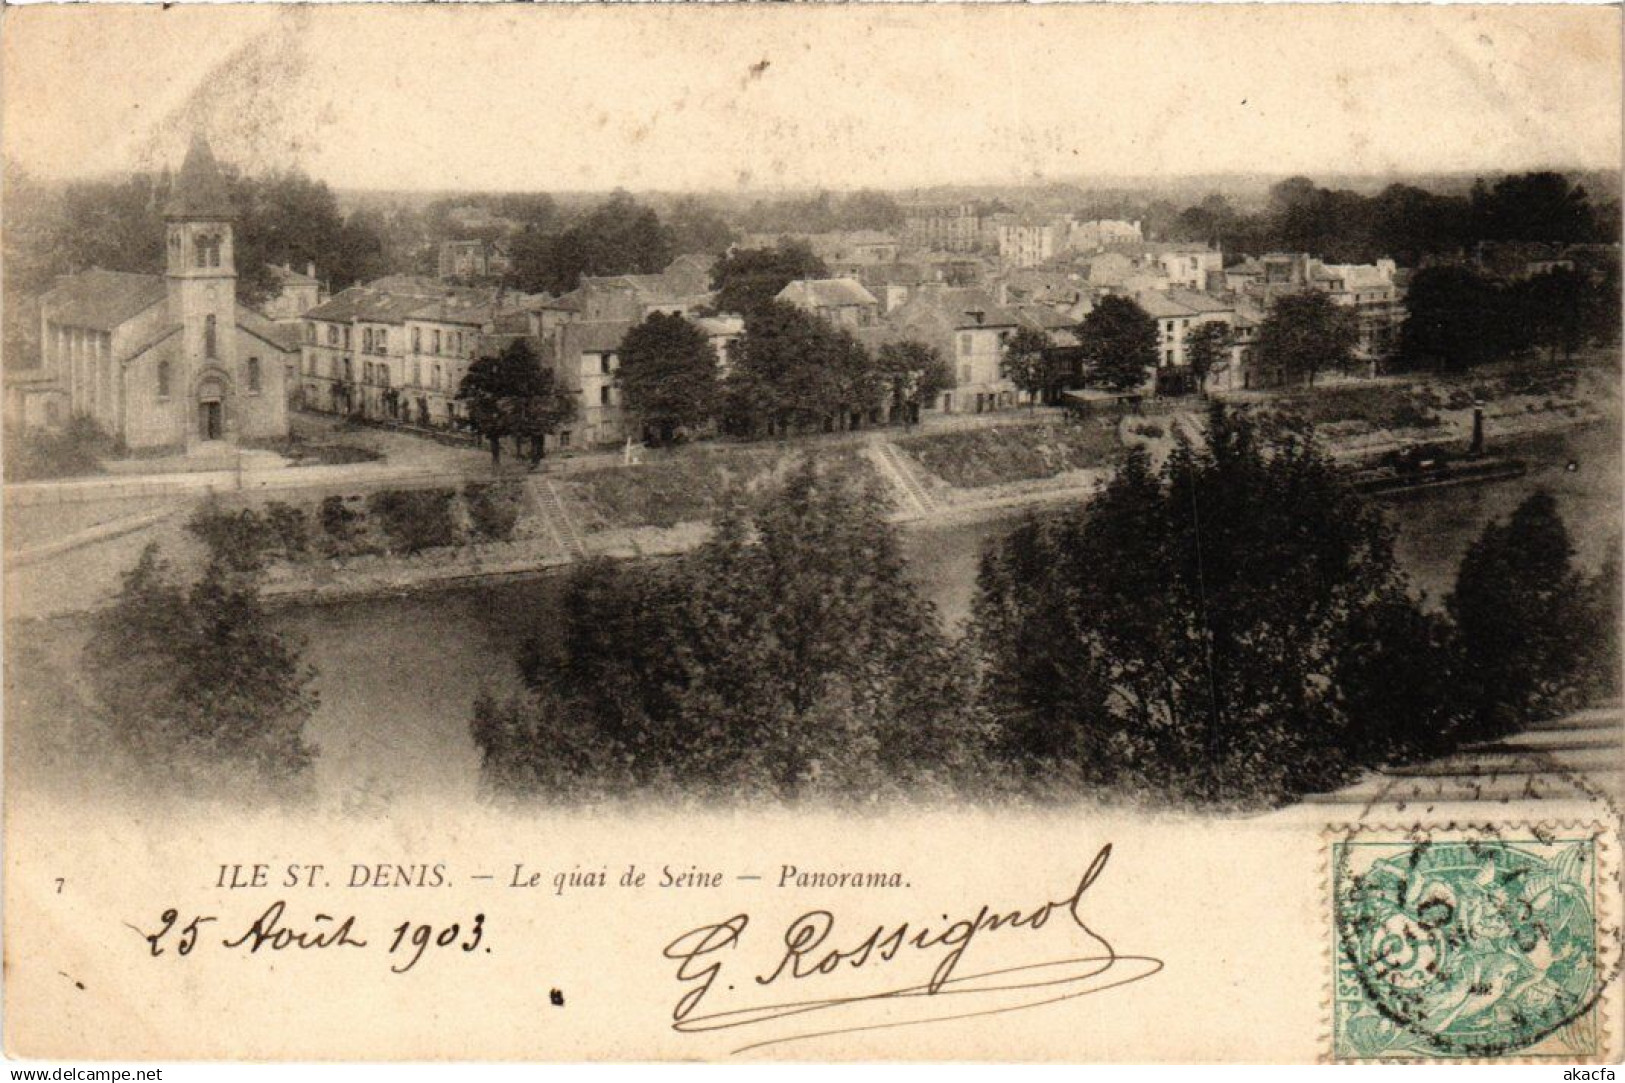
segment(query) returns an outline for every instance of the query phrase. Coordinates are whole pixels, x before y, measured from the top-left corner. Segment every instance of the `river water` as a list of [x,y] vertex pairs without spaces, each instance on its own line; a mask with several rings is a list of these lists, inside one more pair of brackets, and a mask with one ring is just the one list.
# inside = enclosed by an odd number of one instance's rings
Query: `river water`
[[[554,578],[397,597],[344,602],[284,611],[283,620],[306,640],[309,656],[320,670],[321,704],[310,734],[322,749],[318,767],[320,788],[363,805],[386,807],[395,797],[428,791],[471,793],[477,774],[477,755],[467,732],[470,702],[481,687],[500,693],[518,688],[512,648],[531,629],[548,627],[559,582]],[[1449,590],[1462,553],[1490,519],[1504,516],[1540,485],[1552,489],[1575,538],[1579,562],[1594,569],[1620,528],[1618,432],[1603,426],[1520,445],[1516,452],[1532,462],[1528,476],[1507,482],[1436,489],[1383,501],[1397,528],[1397,554],[1416,588],[1435,606]],[[1008,520],[908,530],[904,542],[913,574],[949,624],[959,625],[969,609],[980,554],[988,541],[1010,528]]]

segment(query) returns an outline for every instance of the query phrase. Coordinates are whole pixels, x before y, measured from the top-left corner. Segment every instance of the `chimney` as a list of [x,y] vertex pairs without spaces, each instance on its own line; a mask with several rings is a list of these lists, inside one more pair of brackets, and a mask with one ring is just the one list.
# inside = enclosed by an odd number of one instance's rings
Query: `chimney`
[[306,273],[308,277],[316,278],[316,266],[314,261],[307,261],[307,266]]

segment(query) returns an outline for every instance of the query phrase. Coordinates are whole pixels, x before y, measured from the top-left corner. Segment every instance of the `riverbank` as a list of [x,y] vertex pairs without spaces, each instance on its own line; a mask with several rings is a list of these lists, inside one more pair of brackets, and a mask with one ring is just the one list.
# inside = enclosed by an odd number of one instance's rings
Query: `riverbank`
[[[412,799],[468,801],[478,790],[479,758],[469,735],[470,704],[482,689],[501,695],[520,689],[516,647],[529,634],[556,629],[564,562],[507,571],[490,555],[476,576],[377,583],[370,594],[286,593],[270,601],[275,626],[301,642],[303,655],[316,667],[320,702],[308,735],[321,748],[314,785],[321,800],[350,812],[383,814]],[[1397,558],[1415,590],[1437,606],[1453,584],[1462,554],[1492,519],[1503,518],[1537,487],[1552,491],[1576,544],[1576,563],[1589,573],[1600,565],[1620,531],[1618,431],[1606,425],[1534,436],[1514,452],[1532,462],[1529,474],[1510,481],[1413,493],[1379,501],[1394,521]],[[87,743],[99,732],[84,683],[81,653],[93,621],[84,611],[45,620],[7,624],[7,759],[35,776],[54,769],[65,785],[87,785]],[[906,570],[949,634],[963,627],[973,607],[981,552],[1030,506],[1021,503],[1002,507],[987,503],[965,518],[955,508],[931,519],[902,524],[901,540]]]
[[[735,451],[715,450],[666,463],[583,473],[540,473],[515,479],[527,494],[513,541],[493,542],[464,531],[457,544],[409,555],[385,552],[275,562],[269,572],[265,595],[279,604],[316,603],[508,582],[551,573],[590,558],[640,559],[670,556],[693,549],[710,535],[709,521],[674,516],[690,504],[703,514],[713,507],[718,487],[735,480],[750,484],[774,476],[809,449],[793,446],[776,449],[751,448],[745,460]],[[205,497],[196,494],[191,504],[170,498],[150,514],[130,514],[139,501],[119,501],[123,515],[103,523],[84,504],[52,508],[8,508],[7,618],[48,617],[95,610],[112,603],[122,576],[147,544],[156,542],[183,573],[200,571],[207,554],[184,527],[190,513]],[[1110,476],[1110,466],[1094,466],[973,487],[950,486],[909,451],[909,442],[880,433],[811,450],[871,473],[889,500],[891,518],[907,531],[1003,521],[1032,510],[1090,498]],[[1531,411],[1525,403],[1505,403],[1492,422],[1492,446],[1504,452],[1605,425],[1610,417],[1596,407],[1580,408],[1567,402]],[[1146,443],[1155,454],[1170,448],[1177,428],[1195,424],[1195,416],[1166,411],[1153,418],[1120,418],[1119,441]],[[1460,442],[1470,437],[1471,409],[1451,412],[1423,433],[1407,434],[1402,444]],[[366,491],[312,470],[300,471],[318,486],[275,494],[281,500]],[[1382,450],[1363,433],[1326,441],[1329,453],[1352,462]],[[58,538],[22,518],[26,512],[78,519]],[[225,498],[229,506],[263,507],[271,494],[236,494]],[[1045,426],[1026,422],[1009,428],[1043,437]],[[36,545],[14,547],[18,525]],[[702,484],[710,487],[701,496],[685,491]],[[435,479],[402,479],[407,484],[433,484]],[[1024,458],[1013,454],[1006,457],[1027,469]],[[972,432],[965,439],[984,442],[989,438]],[[1055,456],[1057,466],[1079,461]],[[938,436],[936,459],[945,454]]]

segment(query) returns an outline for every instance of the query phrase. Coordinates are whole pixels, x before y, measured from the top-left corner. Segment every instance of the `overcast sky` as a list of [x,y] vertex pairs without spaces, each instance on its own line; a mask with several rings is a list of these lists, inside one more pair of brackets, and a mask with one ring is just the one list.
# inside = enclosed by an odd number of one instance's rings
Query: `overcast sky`
[[70,176],[177,161],[190,128],[204,127],[221,155],[249,168],[295,164],[336,186],[432,189],[640,189],[907,186],[940,183],[1230,172],[1278,174],[1618,167],[1621,153],[1619,10],[1610,8],[1318,7],[914,6],[879,7],[386,7],[101,9],[82,7],[8,9],[4,37],[4,146],[9,157],[39,175]]

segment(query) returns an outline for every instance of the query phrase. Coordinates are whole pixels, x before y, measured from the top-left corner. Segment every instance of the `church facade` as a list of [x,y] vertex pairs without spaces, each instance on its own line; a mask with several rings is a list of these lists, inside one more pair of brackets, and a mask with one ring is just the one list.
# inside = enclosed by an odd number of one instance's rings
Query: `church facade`
[[298,356],[286,330],[237,300],[232,208],[225,181],[205,139],[194,138],[165,209],[166,271],[161,277],[96,269],[62,278],[41,300],[42,367],[49,389],[41,412],[47,420],[78,416],[89,417],[131,451],[191,450],[288,434],[286,374]]

